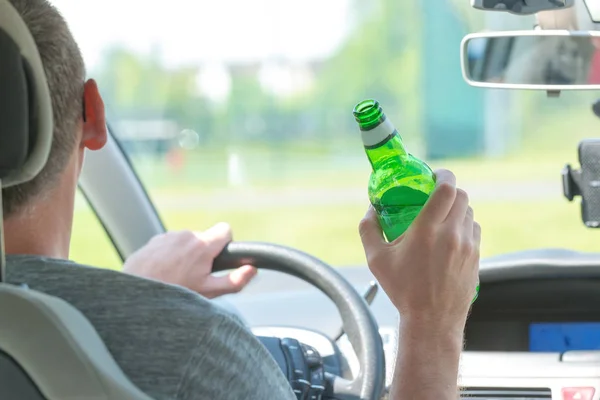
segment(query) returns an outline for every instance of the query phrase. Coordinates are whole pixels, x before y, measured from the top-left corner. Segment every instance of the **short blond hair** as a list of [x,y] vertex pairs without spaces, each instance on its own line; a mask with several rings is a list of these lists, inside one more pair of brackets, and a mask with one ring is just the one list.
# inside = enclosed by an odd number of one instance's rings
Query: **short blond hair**
[[54,122],[54,132],[51,152],[47,164],[38,176],[30,182],[4,189],[2,194],[4,216],[10,216],[52,187],[64,169],[76,145],[77,129],[83,108],[83,86],[86,73],[83,58],[66,22],[57,9],[46,0],[9,0],[26,23],[37,45],[43,64],[51,94]]

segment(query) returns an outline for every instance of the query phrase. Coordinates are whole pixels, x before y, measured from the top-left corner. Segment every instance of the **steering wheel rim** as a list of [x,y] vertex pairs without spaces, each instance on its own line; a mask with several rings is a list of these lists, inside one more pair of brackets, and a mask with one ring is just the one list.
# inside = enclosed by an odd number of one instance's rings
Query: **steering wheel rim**
[[213,271],[218,272],[234,269],[244,265],[252,265],[258,268],[282,272],[306,281],[319,289],[333,301],[339,311],[344,329],[357,356],[360,368],[358,375],[352,381],[336,376],[328,376],[328,380],[331,385],[332,394],[338,399],[379,400],[384,392],[385,378],[385,361],[382,340],[378,330],[378,326],[365,301],[350,284],[336,270],[317,258],[298,250],[275,244],[255,242],[232,242],[226,246],[222,253],[214,260]]

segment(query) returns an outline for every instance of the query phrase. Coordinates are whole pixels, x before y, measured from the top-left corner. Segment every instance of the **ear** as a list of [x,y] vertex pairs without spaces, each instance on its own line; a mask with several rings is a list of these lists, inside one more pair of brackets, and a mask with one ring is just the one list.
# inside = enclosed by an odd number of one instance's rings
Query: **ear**
[[81,146],[92,150],[99,150],[106,144],[107,138],[107,131],[104,104],[95,81],[90,79],[84,84],[83,111],[84,115],[83,122],[83,133]]

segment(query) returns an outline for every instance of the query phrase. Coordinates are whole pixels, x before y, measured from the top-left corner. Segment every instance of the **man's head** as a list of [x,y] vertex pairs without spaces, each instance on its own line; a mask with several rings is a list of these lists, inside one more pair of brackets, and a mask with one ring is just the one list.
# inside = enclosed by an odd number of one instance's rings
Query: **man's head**
[[[7,246],[8,250],[11,233],[19,230],[21,225],[27,225],[27,220],[40,221],[45,214],[51,213],[60,215],[58,219],[68,232],[69,237],[77,181],[83,162],[84,149],[98,150],[106,143],[106,129],[103,104],[94,81],[85,82],[86,73],[82,55],[65,21],[58,11],[46,0],[8,0],[21,16],[28,27],[38,48],[46,75],[52,102],[54,125],[52,147],[47,164],[39,175],[30,182],[4,189],[2,194],[5,222],[12,224],[7,232]],[[24,226],[23,232],[38,230],[37,226]]]

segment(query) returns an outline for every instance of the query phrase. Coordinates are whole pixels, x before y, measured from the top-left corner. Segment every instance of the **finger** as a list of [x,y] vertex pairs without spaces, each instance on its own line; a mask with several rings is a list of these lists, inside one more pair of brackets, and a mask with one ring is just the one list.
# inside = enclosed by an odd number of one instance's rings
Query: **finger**
[[475,251],[476,263],[476,268],[474,269],[475,279],[478,287],[480,282],[479,277],[479,271],[480,267],[479,262],[480,258],[481,232],[481,227],[477,222],[473,222],[472,227],[473,225],[473,242]]
[[477,250],[479,251],[481,243],[481,229],[480,225],[476,222],[473,222],[473,240]]
[[461,189],[457,189],[455,199],[451,209],[445,221],[447,223],[451,224],[462,225],[466,217],[467,211],[469,207],[469,199],[467,193]]
[[436,171],[436,187],[425,205],[419,215],[420,219],[424,219],[428,221],[441,222],[445,220],[453,205],[456,195],[456,178],[452,172],[443,169]]
[[467,209],[466,215],[463,222],[463,231],[465,235],[469,239],[473,237],[474,214],[472,207],[469,206]]
[[215,257],[220,254],[226,245],[232,241],[232,233],[229,224],[222,222],[213,226],[207,230],[196,234],[198,238],[204,240],[207,246],[207,250],[211,257]]
[[473,222],[473,243],[473,260],[475,263],[475,267],[473,270],[474,278],[479,286],[479,279],[480,259],[481,249],[480,251],[481,239],[481,230],[480,226],[477,222]]
[[208,297],[212,298],[228,294],[237,293],[244,289],[257,274],[257,269],[252,266],[243,266],[224,276],[209,276],[205,285],[204,285],[209,293]]
[[370,250],[375,249],[382,245],[386,244],[376,213],[373,207],[370,205],[363,219],[360,221],[359,228],[359,232],[363,246],[366,253]]

